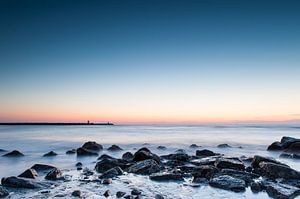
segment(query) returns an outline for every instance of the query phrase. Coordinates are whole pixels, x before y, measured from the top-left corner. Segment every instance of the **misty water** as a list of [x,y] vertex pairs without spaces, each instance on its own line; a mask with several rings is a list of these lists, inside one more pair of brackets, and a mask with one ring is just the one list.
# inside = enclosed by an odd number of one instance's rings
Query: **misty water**
[[[103,145],[105,149],[100,154],[108,154],[115,157],[121,157],[125,151],[129,151],[133,152],[142,147],[147,147],[153,152],[159,155],[163,155],[175,152],[178,149],[183,149],[190,155],[194,155],[196,150],[188,147],[192,144],[200,145],[202,149],[209,149],[215,152],[221,153],[227,156],[251,156],[256,155],[271,156],[289,165],[295,169],[300,170],[299,160],[295,160],[279,158],[280,152],[270,152],[266,150],[267,146],[276,140],[280,140],[282,136],[300,137],[300,128],[293,126],[284,125],[254,126],[235,125],[215,126],[211,125],[205,126],[131,126],[115,125],[113,126],[0,126],[0,149],[4,149],[8,151],[16,149],[25,154],[25,157],[15,158],[1,157],[6,152],[0,152],[0,177],[16,176],[36,163],[40,163],[51,164],[63,170],[64,174],[72,175],[73,181],[67,182],[60,186],[52,189],[53,195],[45,197],[49,198],[61,192],[70,194],[73,190],[78,189],[82,190],[86,198],[104,198],[103,194],[105,190],[109,189],[113,196],[116,191],[122,190],[128,192],[130,188],[137,187],[142,190],[146,198],[150,198],[159,193],[168,198],[268,198],[266,193],[253,194],[249,188],[244,193],[236,193],[206,186],[194,187],[189,186],[189,178],[184,183],[168,182],[160,183],[149,180],[148,176],[144,176],[129,174],[121,176],[118,180],[114,180],[112,184],[108,186],[91,184],[83,184],[74,179],[79,178],[80,171],[76,171],[75,164],[80,161],[84,166],[94,170],[94,168],[97,157],[78,157],[75,155],[66,155],[67,150],[80,147],[85,141],[95,141]],[[11,195],[12,198],[29,197],[38,197],[40,194],[29,191],[17,192]],[[119,152],[110,152],[106,150],[111,144],[116,144],[125,150]],[[52,150],[59,154],[54,157],[42,157],[42,155]],[[231,148],[218,148],[216,145],[226,143],[232,146]],[[157,150],[158,145],[166,146],[167,150]]]

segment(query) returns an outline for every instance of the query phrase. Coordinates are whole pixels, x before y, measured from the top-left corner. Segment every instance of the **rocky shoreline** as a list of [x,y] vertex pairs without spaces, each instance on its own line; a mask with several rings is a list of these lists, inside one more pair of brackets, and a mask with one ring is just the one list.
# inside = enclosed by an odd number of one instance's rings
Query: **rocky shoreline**
[[[200,148],[197,144],[193,144],[189,147],[197,149],[194,155],[188,154],[183,150],[178,150],[174,153],[160,156],[152,152],[146,147],[140,148],[133,153],[129,152],[124,152],[121,158],[117,158],[104,154],[99,157],[99,152],[103,150],[103,145],[90,141],[85,143],[79,148],[66,151],[66,154],[71,155],[95,157],[95,165],[94,169],[85,168],[81,162],[77,162],[73,170],[79,172],[80,178],[76,180],[81,183],[90,184],[94,184],[98,186],[106,186],[105,191],[101,195],[105,198],[153,198],[160,199],[169,197],[162,193],[151,196],[144,194],[142,189],[132,188],[127,192],[120,190],[111,191],[109,185],[113,183],[124,176],[132,174],[144,176],[155,182],[168,183],[173,182],[185,184],[196,189],[202,186],[209,186],[213,188],[226,190],[239,193],[244,192],[249,186],[253,193],[266,192],[271,198],[286,199],[294,198],[300,195],[300,172],[281,162],[272,158],[255,155],[252,157],[230,157],[205,149]],[[51,195],[51,189],[72,180],[72,176],[52,165],[36,164],[17,176],[6,177],[1,179],[0,193],[0,197],[10,197],[12,193],[21,190],[38,193],[37,198],[61,197],[66,198],[89,198],[79,186],[68,195],[62,194]],[[300,147],[300,139],[289,137],[282,137],[281,141],[274,142],[266,149],[270,151],[278,151],[282,152],[280,157],[288,158],[299,159]],[[13,157],[17,158],[25,155],[19,151],[16,150],[3,154],[4,157]],[[117,145],[113,145],[106,150],[113,151],[123,151],[123,149]],[[43,155],[46,157],[58,155],[53,150]],[[218,148],[230,148],[231,146],[227,144],[219,144]],[[158,146],[158,150],[165,150],[166,146]],[[124,180],[124,184],[129,183]]]

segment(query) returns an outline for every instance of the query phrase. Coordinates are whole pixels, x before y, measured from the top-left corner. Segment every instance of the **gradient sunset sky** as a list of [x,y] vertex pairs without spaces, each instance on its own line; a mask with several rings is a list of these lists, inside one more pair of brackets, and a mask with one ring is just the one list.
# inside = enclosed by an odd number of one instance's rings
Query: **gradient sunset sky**
[[224,1],[218,0],[167,0],[119,1],[35,0],[0,0],[0,122],[35,121],[56,121],[60,122],[79,121],[126,123],[185,123],[275,121],[296,121],[300,119],[300,1],[228,0]]

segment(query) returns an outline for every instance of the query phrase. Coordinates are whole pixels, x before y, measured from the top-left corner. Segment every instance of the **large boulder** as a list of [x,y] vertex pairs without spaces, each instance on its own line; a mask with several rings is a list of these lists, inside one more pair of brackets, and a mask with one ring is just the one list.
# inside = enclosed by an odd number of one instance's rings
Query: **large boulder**
[[38,172],[43,171],[47,171],[57,168],[55,166],[43,164],[35,164],[30,168],[33,169]]
[[147,160],[140,161],[136,163],[128,168],[127,167],[127,172],[132,173],[147,175],[154,173],[159,172],[161,169],[159,165],[155,160],[151,159],[145,159]]
[[107,178],[113,178],[123,174],[123,170],[119,167],[115,167],[106,171],[100,176],[98,177],[102,179]]
[[270,151],[274,150],[273,151],[279,150],[283,150],[282,144],[280,142],[276,141],[277,142],[274,142],[270,145],[268,146],[267,150],[272,150]]
[[127,162],[121,159],[114,159],[108,158],[104,158],[102,159],[96,163],[95,170],[100,173],[103,173],[115,167],[119,167],[123,169],[124,169],[130,166]]
[[258,173],[269,178],[274,179],[280,178],[287,179],[296,179],[300,180],[300,172],[293,169],[288,166],[274,163],[268,162],[260,162],[259,164],[259,168],[257,169]]
[[153,159],[154,160],[159,164],[161,163],[160,158],[160,157],[150,151],[148,148],[145,147],[140,149],[134,154],[133,158],[134,159],[132,160],[137,162],[149,159]]
[[222,189],[229,190],[236,192],[241,192],[245,191],[246,185],[245,181],[240,179],[236,178],[226,175],[222,175],[222,176],[215,177],[210,180],[209,183],[210,186]]
[[154,181],[183,181],[184,179],[182,174],[176,173],[172,173],[165,172],[161,173],[155,173],[150,175],[149,178]]
[[103,150],[103,146],[102,145],[97,143],[93,141],[87,141],[89,142],[85,142],[82,147],[82,148],[92,151],[98,151]]
[[122,155],[122,159],[128,161],[132,161],[133,157],[134,157],[132,153],[131,152],[127,152]]
[[21,178],[13,176],[5,178],[0,179],[2,180],[1,181],[2,186],[16,188],[25,188],[30,189],[41,188],[41,186],[37,183],[31,180]]
[[6,157],[20,157],[24,156],[24,154],[17,150],[13,150],[13,151],[7,153],[2,156]]
[[76,150],[78,151],[76,151],[78,156],[98,156],[98,153],[94,151],[86,149],[86,148],[81,147]]
[[286,148],[285,151],[292,152],[300,152],[300,140],[299,142],[295,142],[290,145],[288,145],[290,146]]
[[50,180],[58,180],[62,179],[62,173],[59,169],[55,168],[55,169],[50,170],[45,177],[45,179]]
[[266,186],[266,191],[270,197],[277,199],[290,199],[295,198],[300,195],[300,189],[296,187],[280,183],[268,183],[264,186]]
[[195,168],[194,168],[192,172],[193,180],[194,181],[198,178],[204,178],[209,179],[217,173],[220,171],[214,166],[210,165],[201,165],[203,166],[199,166]]
[[4,187],[0,186],[0,198],[3,198],[9,195],[9,193]]
[[277,150],[294,151],[300,151],[300,139],[295,138],[291,137],[287,137],[285,136],[283,137],[282,137],[280,142],[277,141],[272,143],[269,147],[268,145],[268,150]]
[[215,166],[220,169],[230,169],[241,170],[245,170],[245,165],[240,161],[238,161],[233,159],[222,158],[218,159],[215,163]]
[[257,168],[259,167],[259,163],[262,162],[268,162],[277,164],[286,165],[278,161],[273,158],[269,157],[265,157],[257,155],[255,155],[252,161],[251,165],[253,168]]
[[198,156],[205,157],[219,155],[217,154],[212,151],[205,149],[201,150],[196,150],[196,156]]
[[37,170],[32,169],[28,169],[26,170],[17,177],[29,178],[34,179],[38,176],[38,175],[36,171]]

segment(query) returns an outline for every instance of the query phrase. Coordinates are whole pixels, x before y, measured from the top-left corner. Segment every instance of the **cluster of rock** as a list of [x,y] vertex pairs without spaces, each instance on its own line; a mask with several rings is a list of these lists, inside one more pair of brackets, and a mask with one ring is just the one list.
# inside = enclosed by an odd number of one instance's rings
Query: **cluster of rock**
[[281,141],[277,141],[272,143],[267,149],[270,151],[283,151],[283,152],[280,156],[280,157],[285,158],[300,159],[300,139],[298,139],[290,137],[284,137],[286,136],[282,137]]

